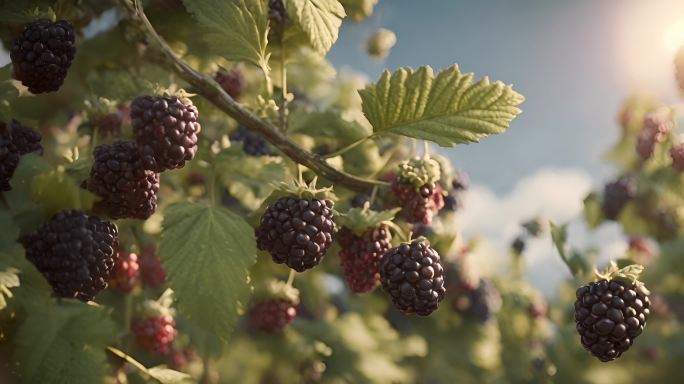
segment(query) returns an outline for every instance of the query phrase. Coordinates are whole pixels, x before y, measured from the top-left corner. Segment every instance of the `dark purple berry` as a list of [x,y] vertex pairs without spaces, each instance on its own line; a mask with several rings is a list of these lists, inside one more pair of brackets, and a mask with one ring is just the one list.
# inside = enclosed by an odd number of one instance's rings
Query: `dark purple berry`
[[338,241],[341,247],[339,255],[344,277],[350,289],[356,293],[363,293],[371,291],[380,284],[380,277],[379,270],[380,262],[385,253],[391,248],[391,235],[387,226],[383,224],[378,227],[369,229],[361,235],[357,235],[345,227],[341,229],[338,235]]

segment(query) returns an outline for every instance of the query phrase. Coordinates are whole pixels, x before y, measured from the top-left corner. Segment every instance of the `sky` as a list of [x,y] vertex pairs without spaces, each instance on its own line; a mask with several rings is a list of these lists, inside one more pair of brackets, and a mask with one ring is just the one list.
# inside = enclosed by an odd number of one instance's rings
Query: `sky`
[[[680,103],[673,77],[673,56],[684,41],[684,2],[677,0],[514,0],[425,0],[380,0],[372,16],[360,24],[345,21],[340,31],[340,37],[328,57],[337,68],[360,72],[373,81],[384,68],[431,66],[436,70],[457,63],[461,70],[509,83],[527,98],[521,106],[523,112],[505,133],[483,139],[481,143],[440,150],[470,175],[473,185],[465,197],[465,207],[459,218],[465,236],[479,235],[487,239],[490,253],[504,257],[509,243],[519,231],[519,223],[537,215],[559,222],[570,222],[570,240],[575,246],[596,245],[602,248],[604,257],[618,257],[627,247],[617,225],[604,225],[596,232],[590,232],[580,223],[581,201],[588,192],[601,186],[616,171],[600,157],[617,137],[616,115],[623,100],[635,92],[651,94],[667,103]],[[560,278],[568,275],[552,247],[548,236],[528,244],[526,259],[532,282],[550,294]],[[364,54],[364,45],[368,34],[381,27],[395,31],[398,41],[387,58],[377,61]],[[498,263],[496,259],[482,258],[482,269]],[[9,62],[7,55],[0,51],[0,65]]]
[[[675,52],[684,42],[684,2],[672,0],[586,0],[564,1],[540,0],[426,1],[404,0],[380,0],[372,17],[361,24],[344,23],[338,42],[327,57],[339,68],[349,67],[375,80],[383,68],[395,69],[402,66],[418,67],[427,64],[438,70],[457,62],[461,70],[509,83],[526,97],[521,114],[504,134],[485,138],[481,143],[440,150],[469,174],[474,185],[466,196],[465,207],[459,220],[466,236],[480,235],[488,240],[489,253],[505,257],[510,242],[519,232],[519,223],[536,215],[559,222],[570,222],[570,242],[577,246],[601,246],[603,259],[619,257],[626,249],[625,239],[616,224],[605,224],[595,232],[588,231],[581,222],[582,200],[590,190],[599,188],[617,171],[602,159],[602,154],[616,139],[619,131],[615,118],[623,100],[635,92],[653,95],[667,104],[680,102],[674,80],[673,59]],[[551,294],[559,279],[569,275],[546,236],[529,244],[525,257],[529,276],[536,286]],[[378,62],[364,54],[364,42],[370,33],[380,27],[395,31],[398,41],[387,58]],[[498,259],[481,258],[482,269],[497,264]]]

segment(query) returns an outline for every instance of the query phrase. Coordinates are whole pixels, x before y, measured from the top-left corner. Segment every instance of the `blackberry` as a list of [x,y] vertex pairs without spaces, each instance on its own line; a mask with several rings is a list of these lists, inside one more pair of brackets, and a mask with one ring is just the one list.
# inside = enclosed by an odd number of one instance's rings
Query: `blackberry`
[[241,71],[234,69],[226,69],[222,68],[215,74],[215,80],[227,94],[231,96],[234,100],[239,100],[247,85],[246,80]]
[[440,260],[440,256],[428,245],[421,239],[417,239],[409,243],[403,243],[397,247],[391,249],[386,253],[381,262],[380,269],[381,282],[384,290],[389,293],[396,308],[405,313],[415,313],[421,316],[428,316],[436,309],[445,296],[446,292],[444,285],[443,270]]
[[386,224],[381,224],[380,226],[366,230],[361,236],[357,235],[346,227],[343,227],[338,234],[338,241],[341,248],[339,255],[344,277],[351,290],[355,293],[364,293],[373,290],[380,282],[379,268],[382,257],[391,247],[391,235]]
[[678,172],[684,172],[684,143],[678,143],[673,145],[670,151],[670,155],[672,160],[672,168]]
[[318,265],[325,253],[332,243],[332,237],[336,227],[333,218],[333,204],[331,200],[308,199],[288,197],[282,197],[273,204],[269,206],[261,217],[260,224],[255,231],[258,248],[269,252],[275,262],[279,264],[284,263],[294,270],[301,272]]
[[444,201],[441,189],[439,185],[434,183],[424,185],[417,189],[410,184],[401,183],[396,181],[392,183],[392,190],[399,201],[402,211],[402,215],[405,220],[410,223],[422,223],[427,224],[431,222],[434,216],[444,205]]
[[121,134],[121,130],[123,122],[123,116],[118,112],[112,112],[97,116],[92,123],[94,127],[96,132],[103,138],[114,137],[119,137]]
[[250,155],[258,157],[263,156],[272,156],[274,155],[271,149],[263,138],[259,135],[253,132],[247,127],[240,125],[238,128],[229,134],[229,140],[236,142],[241,142],[244,152]]
[[602,207],[605,218],[615,221],[626,204],[636,196],[637,188],[636,184],[633,178],[626,176],[624,176],[613,182],[609,183],[605,186]]
[[617,278],[596,281],[581,287],[576,291],[575,312],[576,328],[581,338],[582,345],[602,362],[610,361],[618,358],[631,347],[636,337],[642,333],[650,312],[649,308],[650,304],[649,292],[643,285]]
[[526,245],[525,239],[521,236],[519,236],[515,238],[515,239],[511,244],[511,248],[513,252],[519,255],[523,253],[525,249]]
[[15,78],[20,81],[34,94],[57,91],[62,85],[75,54],[75,37],[73,27],[68,21],[62,20],[54,22],[44,19],[40,19],[27,24],[20,35],[15,39],[10,49],[10,56],[13,66]]
[[139,347],[152,354],[161,355],[166,354],[169,350],[169,348],[175,337],[176,332],[175,327],[175,322],[173,318],[170,314],[161,314],[150,316],[133,321],[131,328]]
[[359,208],[364,207],[365,203],[370,202],[370,199],[368,195],[363,194],[360,194],[353,196],[350,202],[351,207],[355,208]]
[[125,218],[148,219],[154,212],[157,205],[157,194],[159,187],[159,174],[147,167],[137,144],[131,141],[118,141],[111,145],[106,144],[98,145],[94,151],[94,162],[90,172],[90,177],[85,183],[86,188],[101,198],[95,205],[95,209],[101,211],[114,218]]
[[457,170],[453,176],[452,187],[453,191],[464,191],[468,189],[470,185],[470,180],[467,174],[463,171]]
[[149,168],[159,172],[169,169],[182,168],[186,162],[193,159],[197,150],[198,134],[201,128],[198,122],[198,110],[189,99],[174,97],[163,97],[139,96],[131,103],[131,121],[136,140],[140,147],[146,164]]
[[287,16],[286,10],[282,0],[269,0],[268,4],[269,6],[268,16],[270,23],[281,24],[286,20]]
[[476,288],[465,292],[457,296],[452,302],[452,307],[458,312],[467,317],[475,320],[481,323],[484,323],[489,320],[501,305],[501,296],[495,285],[487,279],[481,278]]
[[254,304],[249,311],[249,323],[252,328],[261,331],[271,333],[276,333],[280,332],[296,318],[296,310],[294,302],[284,299],[273,299]]
[[672,131],[674,125],[669,115],[669,111],[665,110],[658,110],[658,111],[647,114],[644,119],[643,125],[637,137],[636,151],[643,160],[649,159],[653,154],[656,144],[663,141],[666,134]]
[[125,293],[131,292],[138,284],[140,277],[140,268],[138,262],[138,256],[134,253],[118,250],[118,259],[111,274],[109,282],[110,286],[115,289]]
[[52,287],[56,297],[75,298],[84,301],[93,300],[96,294],[106,287],[118,256],[116,252],[118,231],[116,225],[88,215],[78,210],[65,209],[58,213],[34,232],[21,237],[20,241],[26,250],[26,256],[46,278]]
[[43,149],[40,143],[41,139],[41,135],[30,128],[24,126],[15,120],[11,120],[8,124],[0,122],[0,191],[8,191],[12,189],[9,183],[19,163],[20,157],[31,152],[38,152],[42,153]]
[[444,210],[449,211],[455,212],[459,210],[463,205],[462,201],[458,194],[452,191],[445,197],[444,198]]
[[156,289],[162,286],[166,279],[166,274],[164,270],[160,259],[155,250],[155,247],[150,245],[143,248],[140,257],[139,263],[142,281],[145,285],[151,288]]

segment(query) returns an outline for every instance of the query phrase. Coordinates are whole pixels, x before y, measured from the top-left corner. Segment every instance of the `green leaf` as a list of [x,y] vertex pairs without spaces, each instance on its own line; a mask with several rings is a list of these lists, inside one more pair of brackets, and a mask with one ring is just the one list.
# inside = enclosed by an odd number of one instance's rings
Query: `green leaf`
[[248,278],[249,270],[256,261],[256,248],[253,229],[240,217],[221,207],[213,207],[195,203],[177,203],[165,208],[162,238],[159,253],[167,273],[169,284],[178,300],[178,308],[186,316],[205,331],[222,340],[227,341],[238,319],[238,307],[247,299],[249,291]]
[[191,376],[185,373],[166,368],[162,366],[158,366],[150,368],[146,367],[131,356],[116,348],[110,347],[106,347],[110,352],[128,362],[144,375],[150,376],[161,384],[179,384],[192,382]]
[[362,208],[351,208],[346,214],[342,215],[338,218],[338,224],[349,229],[358,235],[360,235],[370,228],[375,228],[384,222],[393,220],[395,216],[402,208],[397,208],[389,210],[377,211],[371,210],[366,206]]
[[20,285],[19,275],[19,270],[12,268],[8,268],[5,270],[0,272],[0,310],[4,309],[7,305],[6,299],[10,299],[13,295],[9,288],[14,288]]
[[183,0],[186,8],[206,31],[205,38],[216,54],[221,55],[229,60],[252,62],[266,71],[268,67],[268,58],[266,53],[268,28],[267,6],[265,1],[243,0]]
[[53,214],[65,208],[76,208],[86,210],[91,209],[96,199],[95,195],[84,189],[72,178],[66,174],[63,167],[59,167],[58,169],[35,176],[32,183],[32,191],[33,199],[45,209],[49,214]]
[[115,328],[109,317],[102,308],[70,300],[64,300],[58,305],[51,301],[47,304],[43,302],[30,306],[29,315],[20,327],[17,336],[17,350],[16,355],[22,371],[23,383],[89,384],[102,382],[106,366],[105,346],[114,338]]
[[550,224],[552,240],[558,252],[563,259],[566,263],[566,252],[567,230],[567,224],[560,226],[556,225],[555,223],[551,221]]
[[414,72],[411,68],[400,68],[392,74],[385,70],[378,81],[359,91],[363,102],[363,111],[376,133],[389,132],[419,139],[430,140],[442,146],[451,146],[455,144],[477,142],[480,138],[505,131],[511,122],[521,111],[517,106],[524,101],[524,97],[513,90],[511,86],[498,81],[491,83],[486,76],[473,84],[473,73],[462,74],[456,64],[442,71],[435,76],[431,67],[423,66]]
[[598,227],[604,220],[604,218],[599,197],[597,194],[592,192],[584,199],[584,214],[585,220],[590,229],[594,229]]
[[298,26],[306,35],[312,47],[321,54],[326,54],[338,38],[338,31],[343,19],[346,15],[344,8],[338,0],[285,0],[285,6],[288,16],[293,19]]

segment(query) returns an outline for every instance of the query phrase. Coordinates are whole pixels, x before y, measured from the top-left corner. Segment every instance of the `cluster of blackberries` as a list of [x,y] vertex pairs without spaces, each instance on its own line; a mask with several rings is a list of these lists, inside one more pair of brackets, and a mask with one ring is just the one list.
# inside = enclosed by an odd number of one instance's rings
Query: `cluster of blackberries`
[[258,134],[253,132],[247,127],[241,125],[229,134],[229,140],[242,143],[242,147],[245,153],[255,157],[266,156],[273,156],[273,152],[265,140]]
[[340,262],[342,267],[343,275],[350,289],[356,293],[364,293],[373,290],[380,282],[380,262],[385,254],[391,247],[391,235],[386,224],[382,224],[377,227],[367,229],[363,234],[359,235],[344,227],[340,231],[337,238],[341,248],[339,254]]
[[284,263],[294,270],[301,272],[318,265],[325,253],[332,243],[332,237],[336,229],[333,219],[333,204],[331,200],[308,199],[288,197],[282,197],[267,208],[261,219],[260,224],[255,231],[258,249],[269,251],[275,263]]
[[16,38],[10,49],[10,56],[13,64],[14,76],[34,94],[56,91],[61,87],[66,77],[67,73],[75,54],[75,35],[72,25],[67,21],[61,20],[56,22],[40,19],[27,24],[20,35]]
[[605,186],[602,205],[602,208],[605,218],[611,220],[616,220],[626,204],[636,196],[637,190],[636,182],[633,177],[623,176],[613,182],[609,183]]
[[649,308],[650,302],[648,290],[642,285],[620,279],[602,279],[580,287],[576,293],[575,312],[576,328],[581,338],[582,345],[600,360],[604,362],[614,360],[631,347],[635,338],[641,334],[643,330],[650,312]]
[[21,124],[15,120],[12,120],[8,123],[0,122],[0,191],[7,191],[11,190],[10,181],[19,163],[20,157],[31,152],[37,152],[42,153],[43,149],[41,143],[41,135],[32,129]]
[[381,262],[380,269],[381,282],[384,290],[391,296],[394,306],[405,313],[415,313],[421,316],[427,316],[437,309],[440,302],[444,299],[446,292],[444,284],[443,269],[438,253],[434,250],[421,239],[416,239],[409,243],[403,243],[397,247],[391,249],[386,253]]
[[56,297],[75,298],[85,301],[93,300],[96,294],[106,287],[117,260],[118,255],[116,251],[118,232],[116,225],[76,210],[63,210],[54,216],[46,223],[33,232],[21,237],[20,241],[26,250],[26,256],[45,277],[52,287]]

